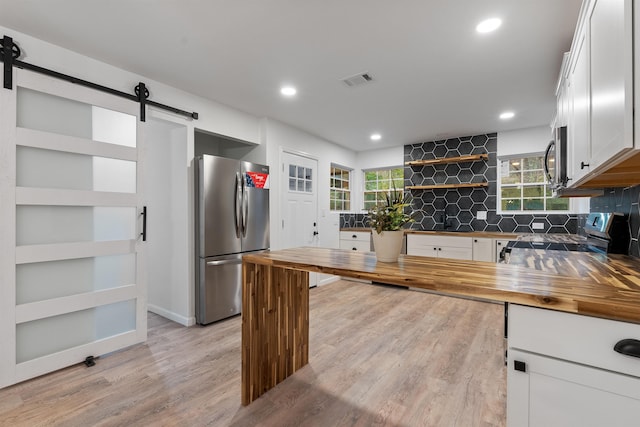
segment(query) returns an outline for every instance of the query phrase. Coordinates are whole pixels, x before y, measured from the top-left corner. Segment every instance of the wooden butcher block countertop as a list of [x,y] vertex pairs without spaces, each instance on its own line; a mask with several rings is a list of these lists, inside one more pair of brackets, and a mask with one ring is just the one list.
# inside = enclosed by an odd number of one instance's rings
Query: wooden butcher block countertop
[[590,266],[584,275],[578,266],[574,272],[560,269],[546,271],[517,265],[401,255],[398,263],[384,263],[376,261],[375,253],[325,248],[305,247],[243,255],[244,262],[337,275],[430,290],[452,295],[467,296],[496,301],[501,301],[611,319],[640,323],[640,262],[635,257],[613,256],[597,259],[597,255],[587,258],[583,254],[567,262],[583,262]]

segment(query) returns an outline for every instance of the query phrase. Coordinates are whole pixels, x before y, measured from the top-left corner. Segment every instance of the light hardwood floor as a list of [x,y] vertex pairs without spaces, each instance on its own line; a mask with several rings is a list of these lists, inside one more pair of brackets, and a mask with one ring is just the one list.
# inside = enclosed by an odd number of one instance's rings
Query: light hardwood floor
[[92,369],[77,365],[0,391],[0,426],[7,426],[311,426],[505,426],[506,372],[503,360],[503,325],[501,305],[440,296],[385,286],[341,281],[310,290],[310,363],[246,408],[240,405],[240,344],[241,318],[237,317],[208,326],[186,328],[150,313],[148,342],[100,358]]

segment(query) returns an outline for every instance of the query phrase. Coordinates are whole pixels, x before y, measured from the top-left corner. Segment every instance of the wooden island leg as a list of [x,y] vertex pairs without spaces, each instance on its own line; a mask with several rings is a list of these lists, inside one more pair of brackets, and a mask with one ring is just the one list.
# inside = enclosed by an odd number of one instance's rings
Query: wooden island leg
[[308,363],[309,323],[309,272],[299,271],[266,265],[243,262],[242,329],[242,405],[247,405]]

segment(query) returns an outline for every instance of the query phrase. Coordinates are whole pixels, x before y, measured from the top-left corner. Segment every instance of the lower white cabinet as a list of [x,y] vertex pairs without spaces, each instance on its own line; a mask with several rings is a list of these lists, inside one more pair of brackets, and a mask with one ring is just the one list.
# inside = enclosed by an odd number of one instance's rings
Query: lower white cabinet
[[494,240],[490,238],[482,238],[474,237],[472,242],[473,258],[474,261],[479,261],[494,262],[496,261],[495,257]]
[[472,237],[445,236],[429,235],[409,234],[407,237],[407,255],[428,256],[442,258],[448,258],[466,260],[472,260],[473,256]]
[[368,232],[362,232],[358,231],[354,232],[350,231],[340,231],[339,248],[342,249],[347,249],[357,251],[371,251],[371,233],[367,231]]
[[509,321],[507,391],[507,423],[508,427],[533,426],[573,426],[588,427],[637,425],[640,412],[640,358],[615,352],[614,345],[625,339],[640,340],[640,325],[510,304],[508,317]]

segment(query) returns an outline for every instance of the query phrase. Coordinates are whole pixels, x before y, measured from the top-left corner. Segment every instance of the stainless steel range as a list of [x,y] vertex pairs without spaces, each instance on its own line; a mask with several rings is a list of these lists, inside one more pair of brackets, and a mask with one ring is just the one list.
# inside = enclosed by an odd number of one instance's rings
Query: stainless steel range
[[512,241],[507,244],[503,250],[504,254],[500,256],[507,262],[509,255],[513,248],[589,252],[624,254],[628,254],[631,239],[631,235],[627,216],[620,213],[590,213],[583,228],[584,235],[587,237],[584,241],[576,242],[545,241],[545,235],[540,235],[540,241],[528,241],[522,240]]

